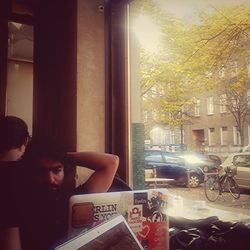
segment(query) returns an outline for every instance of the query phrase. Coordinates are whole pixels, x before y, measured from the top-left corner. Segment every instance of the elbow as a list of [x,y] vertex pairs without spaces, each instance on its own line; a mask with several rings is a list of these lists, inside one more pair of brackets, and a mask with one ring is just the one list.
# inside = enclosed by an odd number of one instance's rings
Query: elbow
[[111,174],[109,175],[113,175],[113,177],[116,173],[119,166],[119,162],[120,162],[119,158],[120,157],[114,154],[108,154],[108,160],[105,165],[106,165],[106,171],[107,171]]
[[119,156],[115,155],[113,155],[112,166],[115,172],[117,171],[119,164]]

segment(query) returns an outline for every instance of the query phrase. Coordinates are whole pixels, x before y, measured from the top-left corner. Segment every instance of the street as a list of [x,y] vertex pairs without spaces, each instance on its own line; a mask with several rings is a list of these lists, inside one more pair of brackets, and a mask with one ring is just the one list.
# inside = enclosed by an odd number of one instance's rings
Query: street
[[177,197],[181,197],[185,203],[192,207],[197,203],[201,203],[206,206],[212,207],[212,208],[225,210],[233,213],[236,215],[242,214],[250,217],[250,190],[241,190],[241,194],[239,199],[235,200],[229,193],[224,194],[218,198],[218,200],[214,202],[211,202],[206,199],[203,185],[201,185],[197,188],[178,187],[170,183],[166,184],[157,182],[150,185],[150,188],[166,188],[169,190],[170,194]]

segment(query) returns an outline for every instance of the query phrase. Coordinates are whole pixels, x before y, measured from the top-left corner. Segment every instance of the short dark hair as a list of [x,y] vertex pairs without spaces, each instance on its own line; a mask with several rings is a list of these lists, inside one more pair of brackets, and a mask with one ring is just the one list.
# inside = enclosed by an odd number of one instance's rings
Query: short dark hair
[[20,118],[13,116],[1,116],[0,119],[0,153],[3,153],[13,148],[18,148],[25,144],[29,135],[28,131],[28,127],[24,120]]
[[66,152],[67,152],[65,148],[57,143],[54,139],[50,137],[40,136],[35,136],[34,138],[33,136],[31,141],[27,147],[24,157],[24,159],[27,163],[31,163],[35,161],[39,158],[42,157],[46,157],[53,160],[57,160],[64,164],[68,163],[67,162]]

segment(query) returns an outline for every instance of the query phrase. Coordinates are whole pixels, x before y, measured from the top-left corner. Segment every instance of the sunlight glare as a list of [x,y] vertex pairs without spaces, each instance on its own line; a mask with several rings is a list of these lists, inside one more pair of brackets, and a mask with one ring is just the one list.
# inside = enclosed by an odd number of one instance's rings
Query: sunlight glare
[[160,38],[161,34],[157,25],[153,23],[151,19],[149,17],[140,15],[135,21],[132,26],[133,31],[137,37],[142,47],[150,52],[155,53],[159,52],[159,46]]

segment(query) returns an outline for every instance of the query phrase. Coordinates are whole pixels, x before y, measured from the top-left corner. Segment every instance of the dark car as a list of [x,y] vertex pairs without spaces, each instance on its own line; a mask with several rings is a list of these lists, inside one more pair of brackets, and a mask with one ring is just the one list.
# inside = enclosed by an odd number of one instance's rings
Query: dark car
[[[198,167],[188,166],[185,161],[178,155],[174,153],[171,153],[159,150],[145,150],[145,169],[155,169],[156,177],[159,178],[167,178],[175,180],[175,183],[179,185],[184,185],[192,187],[196,187],[204,181],[204,174],[202,170]],[[189,183],[188,180],[188,175],[189,177]]]

